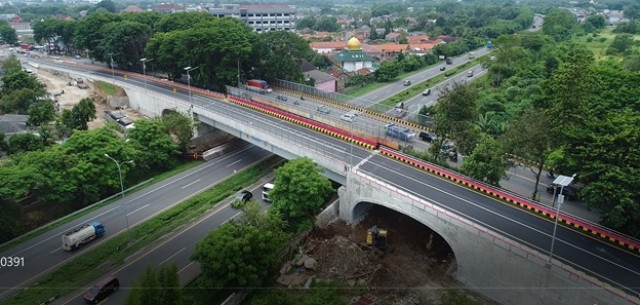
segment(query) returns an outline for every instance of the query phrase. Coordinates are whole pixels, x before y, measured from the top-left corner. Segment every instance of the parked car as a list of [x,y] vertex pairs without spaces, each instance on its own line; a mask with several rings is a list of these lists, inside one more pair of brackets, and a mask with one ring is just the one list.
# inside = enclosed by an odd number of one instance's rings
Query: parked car
[[427,96],[431,94],[431,89],[429,88],[427,89],[425,89],[422,93],[423,96]]
[[437,140],[437,136],[434,134],[427,132],[423,132],[425,131],[421,132],[420,131],[419,138],[422,140],[430,143],[436,140]]
[[548,185],[546,189],[547,193],[554,194],[558,195],[559,194],[561,189],[562,189],[562,194],[569,200],[573,201],[578,199],[578,195],[579,189],[572,185],[565,186],[563,189],[560,185],[553,183],[552,183]]
[[403,85],[405,86],[409,86],[413,83],[409,80],[404,80]]
[[331,110],[328,107],[324,106],[319,106],[317,109],[317,111],[321,113],[326,115],[330,114]]
[[97,283],[88,291],[83,296],[86,303],[93,304],[97,304],[104,300],[110,295],[115,292],[119,289],[119,280],[113,276],[108,277],[103,279]]
[[445,71],[446,69],[446,67],[444,66],[440,68],[440,71]]

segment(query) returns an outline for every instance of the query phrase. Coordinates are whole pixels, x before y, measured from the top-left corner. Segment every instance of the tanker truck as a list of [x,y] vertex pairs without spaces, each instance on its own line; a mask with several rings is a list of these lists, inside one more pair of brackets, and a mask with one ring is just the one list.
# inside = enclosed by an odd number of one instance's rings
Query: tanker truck
[[66,233],[62,237],[62,248],[67,251],[73,251],[81,247],[95,239],[100,237],[104,235],[105,231],[104,227],[101,223],[97,221],[92,222],[83,224],[74,228]]

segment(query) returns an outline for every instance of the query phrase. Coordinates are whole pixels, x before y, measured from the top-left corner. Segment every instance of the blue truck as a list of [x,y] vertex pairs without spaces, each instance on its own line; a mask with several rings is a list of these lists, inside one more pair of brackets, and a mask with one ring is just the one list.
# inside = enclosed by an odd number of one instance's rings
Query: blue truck
[[402,141],[408,142],[413,141],[414,137],[415,137],[415,133],[410,130],[409,128],[401,126],[394,124],[389,124],[385,126],[386,132],[387,135]]

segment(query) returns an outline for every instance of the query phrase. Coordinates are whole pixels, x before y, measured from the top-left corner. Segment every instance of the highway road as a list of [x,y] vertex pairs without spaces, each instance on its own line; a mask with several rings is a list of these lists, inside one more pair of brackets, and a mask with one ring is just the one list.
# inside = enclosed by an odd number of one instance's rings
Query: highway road
[[[418,94],[404,102],[404,106],[408,113],[407,116],[410,117],[418,113],[423,106],[430,106],[436,103],[442,89],[455,83],[464,83],[472,81],[485,74],[486,72],[481,65],[476,65],[466,70],[447,79],[433,87],[430,88],[432,92],[427,96],[423,96],[422,93]],[[396,109],[390,109],[385,113],[389,115],[394,115]],[[467,76],[467,71],[474,71],[472,78]]]
[[[401,91],[416,85],[426,80],[442,73],[446,73],[446,71],[440,71],[441,66],[445,66],[447,70],[460,66],[469,61],[467,52],[465,54],[452,58],[452,64],[447,65],[443,62],[430,68],[423,70],[405,78],[371,91],[368,93],[360,96],[351,100],[349,104],[365,108],[368,108],[381,102]],[[488,53],[492,50],[484,47],[479,49],[472,51],[476,56],[476,58]],[[409,80],[413,83],[409,86],[403,85],[404,80]]]
[[[438,178],[418,169],[376,155],[360,167],[363,171],[380,178],[422,198],[433,201],[454,212],[465,215],[476,221],[521,241],[544,252],[548,251],[553,224],[549,219],[542,218],[480,194]],[[640,257],[582,234],[562,227],[559,229],[554,256],[578,268],[607,280],[613,284],[640,293]],[[352,150],[355,163],[370,156],[372,152],[305,128],[231,104],[198,97],[194,100],[194,104],[243,121],[253,121],[264,130],[275,128],[285,137],[321,144],[308,149],[324,150],[327,155],[341,161],[346,161]],[[149,88],[156,88],[161,85],[155,84]]]
[[[244,145],[241,149],[215,159],[155,185],[151,185],[112,203],[72,222],[54,229],[0,254],[1,257],[24,257],[24,267],[16,268],[0,268],[0,300],[11,293],[26,287],[39,276],[49,272],[102,241],[98,240],[75,252],[65,252],[61,247],[61,234],[80,224],[95,220],[101,221],[105,225],[106,233],[104,239],[125,229],[125,211],[127,212],[130,226],[134,226],[165,209],[206,189],[237,171],[270,155],[270,153],[252,145]],[[111,174],[117,175],[115,171]]]
[[[126,298],[135,280],[146,271],[147,265],[156,268],[162,265],[176,263],[179,278],[181,283],[186,283],[200,272],[199,263],[191,261],[190,257],[195,250],[196,244],[204,239],[208,233],[229,220],[241,216],[241,211],[230,206],[230,199],[194,223],[154,245],[149,251],[130,256],[125,265],[110,273],[119,279],[121,287],[119,291],[113,294],[101,304],[125,304]],[[91,285],[87,286],[56,301],[51,305],[84,305],[83,296]],[[260,181],[252,191],[254,200],[266,208],[267,204],[261,200],[261,186],[268,181]]]

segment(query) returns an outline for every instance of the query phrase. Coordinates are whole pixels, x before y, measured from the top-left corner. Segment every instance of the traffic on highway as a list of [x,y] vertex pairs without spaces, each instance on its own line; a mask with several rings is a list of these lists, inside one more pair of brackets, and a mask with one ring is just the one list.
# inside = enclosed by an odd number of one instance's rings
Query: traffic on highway
[[[368,150],[294,124],[228,103],[200,96],[193,100],[198,107],[208,111],[228,112],[232,116],[242,115],[244,119],[255,120],[256,127],[267,123],[273,126],[281,126],[293,131],[290,136],[294,136],[325,144],[314,147],[319,150],[326,150],[326,154],[335,158],[353,158],[355,163],[360,163],[359,170],[393,184],[402,190],[438,204],[445,208],[475,221],[546,253],[551,238],[552,222],[548,219],[541,218],[518,209],[514,209],[500,202],[431,175],[420,170],[372,153]],[[558,233],[557,248],[553,256],[571,265],[608,281],[615,286],[638,292],[640,273],[640,259],[635,255],[578,232],[562,227]],[[58,239],[55,247],[45,238],[30,244],[29,249],[23,248],[22,251],[36,248],[40,250],[31,252],[51,252],[56,259],[50,264],[41,261],[38,270],[48,270],[65,261],[66,253],[61,251]],[[148,209],[150,204],[162,198],[153,193],[141,195],[139,203],[129,206],[131,211],[136,211],[131,217],[141,221],[140,215],[136,218],[135,213]],[[107,228],[114,233],[123,229],[122,220],[122,210],[119,210],[120,230],[115,217],[100,217]],[[169,84],[149,83],[149,88],[164,93],[171,92],[172,88]],[[187,92],[180,90],[178,94],[182,100],[190,100]],[[96,218],[98,214],[83,219],[77,223],[88,222]],[[333,120],[346,121],[341,118],[344,113],[333,115]],[[307,110],[319,110],[314,105],[305,103]],[[104,209],[101,213],[109,214],[118,208]],[[22,281],[23,285],[37,274],[32,274]],[[69,227],[57,231],[58,237]],[[45,257],[39,256],[32,259],[42,261]],[[6,254],[16,254],[15,250]],[[179,187],[192,187],[186,184]],[[167,194],[168,198],[178,199]],[[4,287],[9,287],[4,283],[0,283]]]

